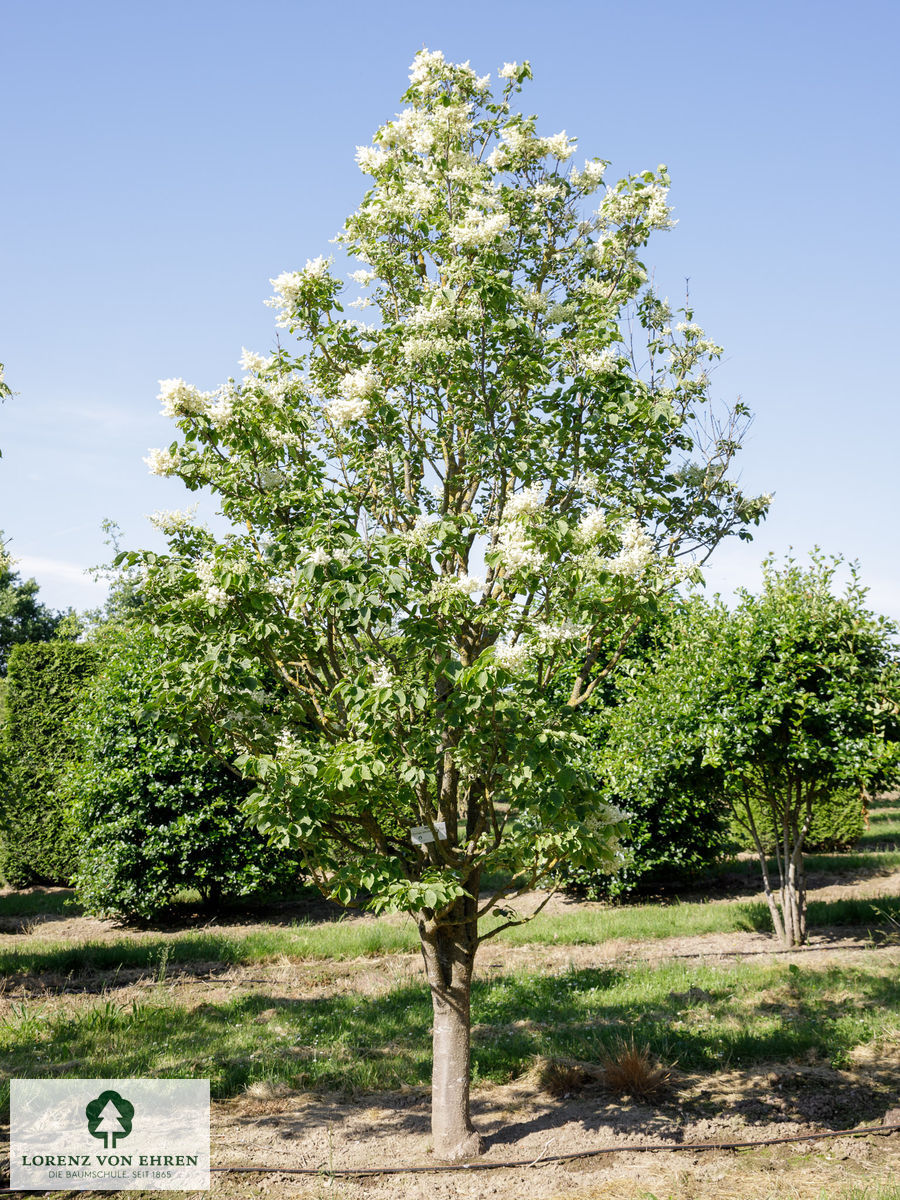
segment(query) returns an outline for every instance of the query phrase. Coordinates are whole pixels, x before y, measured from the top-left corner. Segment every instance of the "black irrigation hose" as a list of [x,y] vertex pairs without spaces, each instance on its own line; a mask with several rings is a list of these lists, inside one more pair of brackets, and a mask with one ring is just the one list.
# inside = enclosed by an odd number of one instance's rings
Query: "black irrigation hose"
[[[611,1146],[565,1154],[546,1155],[542,1152],[535,1159],[438,1165],[333,1169],[329,1168],[304,1168],[253,1166],[210,1167],[210,1173],[277,1174],[340,1178],[359,1178],[406,1174],[486,1171],[501,1169],[528,1168],[618,1153],[676,1152],[683,1151],[728,1150],[763,1147],[778,1144],[805,1142],[842,1137],[900,1132],[900,1122],[895,1124],[746,1141],[690,1143],[659,1143]],[[0,1188],[0,1195],[22,1194],[9,1188]]]

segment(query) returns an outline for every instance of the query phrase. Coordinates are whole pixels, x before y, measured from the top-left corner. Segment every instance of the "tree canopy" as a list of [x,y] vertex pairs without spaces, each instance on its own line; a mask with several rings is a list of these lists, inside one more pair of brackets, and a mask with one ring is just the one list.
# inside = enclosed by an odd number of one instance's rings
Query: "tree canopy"
[[35,579],[23,580],[15,568],[15,562],[6,549],[0,533],[0,675],[6,676],[9,654],[13,645],[50,640],[66,614],[52,611],[38,600],[39,585]]

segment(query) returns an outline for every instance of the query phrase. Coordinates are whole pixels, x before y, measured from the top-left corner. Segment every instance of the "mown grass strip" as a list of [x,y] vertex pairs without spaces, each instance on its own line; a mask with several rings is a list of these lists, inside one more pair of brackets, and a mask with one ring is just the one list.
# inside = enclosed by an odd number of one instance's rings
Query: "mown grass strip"
[[79,915],[82,910],[74,901],[74,892],[69,889],[54,891],[45,891],[41,889],[27,892],[14,891],[0,894],[0,917],[25,917],[38,914],[47,914],[72,916]]
[[[144,937],[122,937],[110,941],[62,942],[29,938],[27,944],[0,949],[0,971],[8,975],[77,975],[85,972],[137,968],[158,975],[181,966],[247,965],[288,959],[293,961],[344,960],[415,951],[420,943],[413,923],[371,920],[274,927],[247,933],[211,931]],[[748,931],[769,932],[771,923],[765,904],[757,902],[738,903],[647,905],[616,908],[599,906],[539,916],[533,921],[498,934],[505,942],[520,945],[599,945],[620,938],[641,941],[670,937]],[[870,900],[837,900],[809,904],[809,928],[836,926],[875,928],[900,922],[900,898],[878,898]]]

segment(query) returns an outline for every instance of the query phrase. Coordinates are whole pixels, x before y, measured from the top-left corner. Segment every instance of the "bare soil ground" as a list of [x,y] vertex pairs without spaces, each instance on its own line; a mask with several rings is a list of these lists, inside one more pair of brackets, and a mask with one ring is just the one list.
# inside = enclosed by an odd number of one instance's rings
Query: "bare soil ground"
[[[216,1106],[213,1120],[214,1162],[321,1169],[317,1177],[218,1175],[212,1193],[223,1200],[248,1194],[250,1183],[274,1198],[340,1196],[348,1200],[450,1197],[545,1200],[655,1197],[697,1200],[736,1196],[746,1199],[834,1196],[852,1183],[889,1182],[900,1174],[900,1134],[868,1135],[740,1150],[668,1150],[640,1152],[641,1145],[681,1146],[710,1141],[758,1141],[821,1130],[823,1121],[837,1128],[857,1125],[860,1113],[878,1107],[897,1082],[897,1061],[843,1071],[777,1065],[710,1077],[683,1077],[667,1103],[653,1105],[611,1101],[599,1093],[554,1100],[528,1081],[475,1090],[472,1115],[490,1142],[478,1170],[437,1171],[429,1150],[429,1098],[425,1091],[367,1097],[352,1105],[328,1097],[251,1095]],[[408,1175],[374,1175],[354,1180],[331,1177],[328,1169],[395,1167],[414,1167]],[[579,1155],[563,1162],[541,1161],[552,1155]]]
[[[870,1187],[900,1180],[900,1134],[866,1135],[748,1149],[691,1150],[695,1143],[748,1141],[881,1124],[887,1112],[900,1125],[900,1046],[875,1046],[839,1070],[819,1062],[773,1063],[750,1070],[691,1076],[675,1074],[671,1092],[657,1104],[614,1100],[597,1089],[553,1098],[534,1077],[473,1090],[473,1116],[490,1143],[478,1170],[437,1171],[430,1149],[428,1091],[421,1088],[352,1098],[302,1093],[261,1083],[236,1099],[213,1103],[213,1162],[216,1167],[259,1165],[267,1172],[213,1175],[213,1200],[262,1195],[274,1199],[334,1197],[351,1200],[460,1197],[499,1200],[730,1200],[818,1200],[822,1196],[839,1198],[852,1183]],[[64,1006],[113,987],[120,1003],[161,985],[188,1008],[214,1003],[240,989],[265,988],[292,1002],[349,992],[373,996],[422,975],[417,954],[401,954],[339,962],[276,962],[239,968],[211,962],[171,969],[163,985],[139,968],[66,980],[47,976],[7,982],[0,1007],[39,994],[44,1004]],[[764,959],[781,954],[770,936],[750,932],[662,938],[652,942],[613,941],[601,946],[487,945],[477,966],[481,974],[531,966],[546,969],[677,958],[713,961],[748,955]],[[866,930],[815,930],[808,947],[783,954],[788,961],[814,963],[870,961],[873,954],[900,969],[900,945],[875,945]],[[113,922],[37,915],[17,924],[7,918],[0,944],[21,944],[27,937],[110,940],[124,934]],[[900,894],[900,872],[845,883],[811,879],[810,899]],[[246,932],[258,926],[253,920],[215,928]],[[340,1170],[374,1171],[358,1180],[340,1177]],[[550,907],[570,911],[573,901],[554,896]],[[377,1171],[404,1165],[413,1170],[390,1176]],[[160,931],[128,931],[129,936],[160,938]],[[647,1143],[674,1147],[650,1153],[637,1148]],[[306,1177],[287,1173],[291,1167],[317,1172]],[[552,1155],[584,1155],[554,1163]],[[284,911],[286,924],[298,913]]]

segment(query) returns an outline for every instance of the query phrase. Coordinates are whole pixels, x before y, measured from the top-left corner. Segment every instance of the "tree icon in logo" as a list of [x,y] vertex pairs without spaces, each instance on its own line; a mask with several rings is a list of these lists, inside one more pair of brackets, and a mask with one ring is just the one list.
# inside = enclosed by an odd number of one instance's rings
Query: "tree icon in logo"
[[132,1119],[134,1115],[134,1106],[115,1091],[109,1090],[103,1092],[86,1106],[85,1113],[87,1118],[89,1131],[93,1137],[103,1138],[105,1149],[115,1148],[117,1140],[129,1135],[132,1129]]

